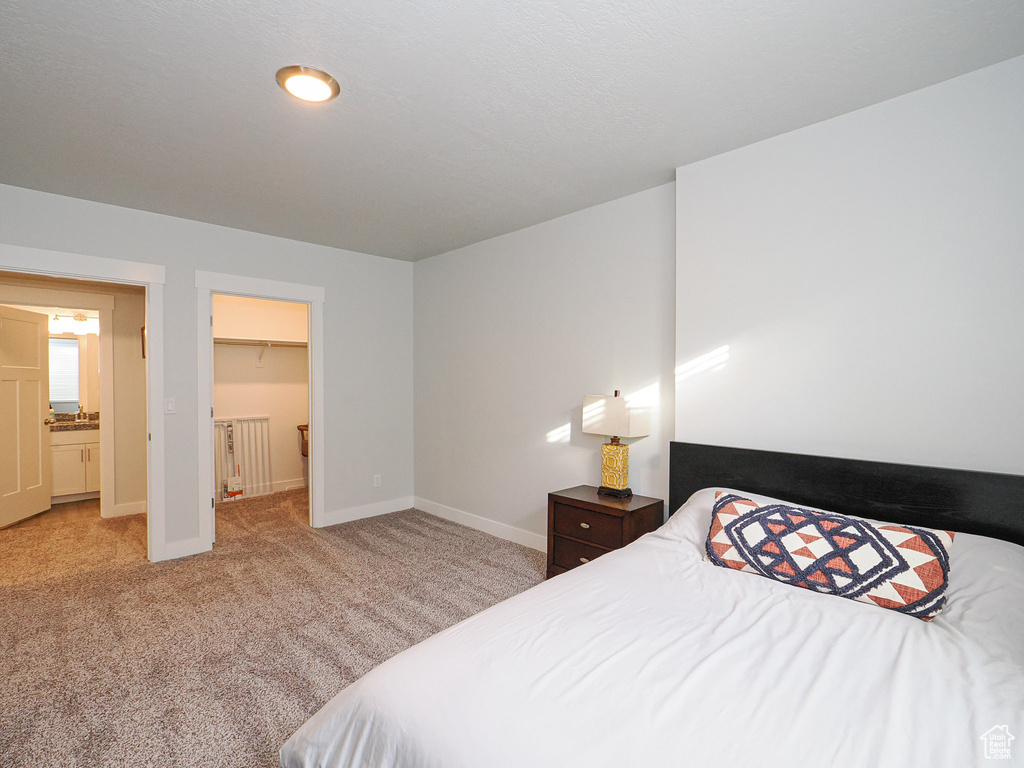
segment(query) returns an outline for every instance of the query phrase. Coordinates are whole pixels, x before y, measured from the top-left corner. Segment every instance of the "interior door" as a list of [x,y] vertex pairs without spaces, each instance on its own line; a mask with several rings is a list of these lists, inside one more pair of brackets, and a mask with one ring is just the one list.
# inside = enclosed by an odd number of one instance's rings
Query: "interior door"
[[51,490],[50,439],[49,430],[45,422],[49,412],[48,339],[48,315],[0,306],[0,528],[50,508]]

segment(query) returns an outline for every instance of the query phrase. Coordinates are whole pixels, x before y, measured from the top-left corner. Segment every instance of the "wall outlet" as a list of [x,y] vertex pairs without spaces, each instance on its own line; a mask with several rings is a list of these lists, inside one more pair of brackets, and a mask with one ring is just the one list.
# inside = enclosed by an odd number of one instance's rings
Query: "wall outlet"
[[377,488],[381,487],[382,483],[381,475],[378,474],[373,476],[373,487]]

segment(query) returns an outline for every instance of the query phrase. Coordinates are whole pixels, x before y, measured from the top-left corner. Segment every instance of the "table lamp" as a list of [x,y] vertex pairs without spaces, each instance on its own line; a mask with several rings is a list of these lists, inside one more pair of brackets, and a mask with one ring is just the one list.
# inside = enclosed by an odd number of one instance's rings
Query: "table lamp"
[[637,438],[650,435],[650,416],[647,410],[631,409],[617,389],[614,396],[585,396],[583,406],[582,429],[584,433],[608,436],[611,440],[602,446],[602,484],[598,490],[599,494],[622,498],[632,497],[632,492],[628,486],[628,445],[621,442],[620,438]]

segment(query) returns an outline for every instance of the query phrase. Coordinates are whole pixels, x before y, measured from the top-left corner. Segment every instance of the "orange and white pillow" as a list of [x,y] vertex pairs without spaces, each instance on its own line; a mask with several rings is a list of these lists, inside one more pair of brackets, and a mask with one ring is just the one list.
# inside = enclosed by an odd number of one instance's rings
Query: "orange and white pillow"
[[734,492],[718,491],[705,547],[705,559],[716,565],[755,574],[788,584],[876,605],[929,621],[941,611],[945,603],[953,532],[869,521],[836,513],[807,509],[783,503],[760,504]]

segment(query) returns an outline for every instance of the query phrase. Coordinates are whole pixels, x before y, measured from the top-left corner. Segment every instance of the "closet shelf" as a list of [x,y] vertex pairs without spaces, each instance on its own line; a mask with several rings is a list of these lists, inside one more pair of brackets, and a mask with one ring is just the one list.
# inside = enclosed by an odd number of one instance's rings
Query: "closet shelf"
[[214,337],[214,343],[224,345],[264,347],[286,347],[303,348],[307,347],[307,342],[303,341],[276,339],[263,339],[232,337]]

